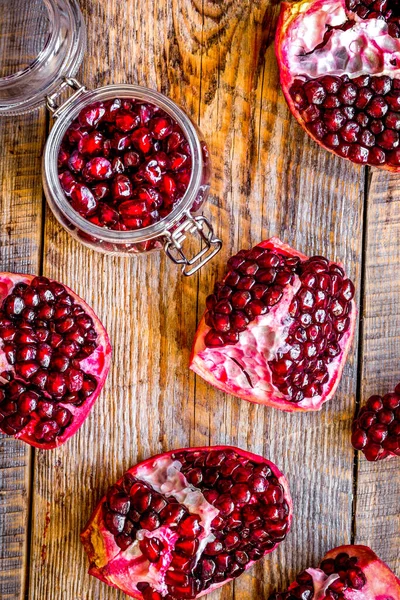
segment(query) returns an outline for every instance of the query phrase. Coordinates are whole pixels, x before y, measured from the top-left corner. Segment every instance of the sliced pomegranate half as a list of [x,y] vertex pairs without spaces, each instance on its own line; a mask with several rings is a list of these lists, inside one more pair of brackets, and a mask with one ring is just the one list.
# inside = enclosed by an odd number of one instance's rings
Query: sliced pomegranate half
[[352,443],[355,449],[362,450],[368,461],[374,461],[400,456],[400,384],[398,384],[393,393],[388,393],[382,397],[378,395],[374,395],[369,398],[365,406],[362,407],[352,426]]
[[239,576],[257,560],[274,550],[289,532],[292,516],[292,504],[286,479],[274,464],[260,456],[233,447],[222,446],[207,448],[189,448],[158,455],[131,468],[107,493],[98,505],[80,538],[90,559],[90,574],[133,597],[148,600],[171,600],[197,598]]
[[321,563],[320,568],[309,568],[300,573],[286,591],[272,594],[268,600],[392,600],[400,600],[400,581],[384,562],[367,546],[355,545],[346,545],[334,549],[328,552]]
[[252,402],[260,403],[287,411],[319,410],[333,395],[339,382],[353,336],[356,318],[353,283],[347,278],[341,266],[320,256],[309,258],[272,237],[249,250],[242,250],[228,261],[228,271],[222,281],[215,284],[214,293],[207,298],[207,310],[198,328],[193,347],[190,368],[218,389]]
[[282,88],[291,111],[302,126],[315,141],[332,152],[359,164],[375,165],[388,170],[400,171],[400,13],[397,0],[303,0],[295,3],[283,3],[276,35],[276,53],[280,69],[280,77]]
[[59,446],[75,433],[85,419],[103,387],[110,365],[111,349],[107,333],[92,309],[68,287],[44,277],[6,273],[0,273],[0,430],[39,448],[48,449]]

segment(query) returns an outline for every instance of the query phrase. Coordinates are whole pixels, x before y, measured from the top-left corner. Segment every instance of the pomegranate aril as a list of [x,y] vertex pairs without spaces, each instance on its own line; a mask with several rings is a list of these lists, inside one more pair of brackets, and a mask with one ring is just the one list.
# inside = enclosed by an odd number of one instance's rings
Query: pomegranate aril
[[39,398],[38,394],[32,391],[28,391],[21,394],[18,400],[18,411],[22,416],[27,416],[37,408]]
[[161,520],[165,526],[166,525],[172,528],[177,527],[183,518],[187,515],[187,510],[182,506],[177,504],[175,505],[170,505],[161,511],[160,516]]
[[140,550],[147,560],[155,564],[159,559],[164,546],[160,540],[154,537],[150,538],[145,538],[139,542],[139,546]]
[[106,109],[104,103],[98,102],[84,108],[80,113],[78,118],[80,124],[84,127],[88,126],[91,127],[95,127],[106,114]]
[[200,520],[197,516],[191,515],[180,521],[177,531],[178,534],[182,537],[188,538],[192,538],[198,536],[203,529],[200,524]]
[[[186,557],[193,557],[195,554],[199,545],[198,539],[193,539],[179,538],[175,545],[175,550],[180,554]],[[205,554],[207,549],[210,544],[208,544],[205,550]],[[221,546],[222,548],[222,543]]]
[[149,509],[142,516],[140,520],[140,526],[144,529],[149,530],[147,531],[152,531],[156,529],[160,526],[161,521],[159,516],[156,512]]
[[78,149],[80,153],[84,155],[91,156],[100,154],[103,149],[104,139],[103,135],[99,132],[93,131],[80,139],[78,143]]
[[38,423],[35,428],[34,432],[35,438],[39,441],[50,441],[54,440],[56,436],[59,432],[60,428],[57,423],[53,419],[48,421],[43,421]]

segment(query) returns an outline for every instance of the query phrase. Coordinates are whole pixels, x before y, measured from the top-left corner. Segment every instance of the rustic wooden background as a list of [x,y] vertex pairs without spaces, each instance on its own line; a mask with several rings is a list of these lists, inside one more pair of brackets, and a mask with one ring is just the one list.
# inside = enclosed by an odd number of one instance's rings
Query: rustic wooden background
[[[31,115],[0,120],[0,270],[45,274],[72,287],[92,305],[109,330],[114,349],[113,366],[107,385],[82,429],[60,449],[48,452],[36,451],[11,438],[0,437],[0,599],[5,600],[117,600],[123,596],[87,575],[87,563],[78,535],[100,496],[133,463],[161,451],[189,445],[234,444],[269,457],[288,475],[294,497],[295,517],[292,532],[278,550],[233,583],[210,595],[215,600],[266,599],[273,588],[285,584],[302,568],[317,563],[327,549],[350,542],[369,544],[399,575],[400,567],[400,474],[398,459],[373,465],[352,451],[349,432],[357,404],[373,392],[388,392],[400,379],[400,176],[354,166],[322,150],[309,139],[291,117],[279,88],[273,41],[279,4],[262,0],[80,0],[88,28],[88,49],[79,78],[92,87],[114,82],[132,82],[158,89],[173,98],[198,122],[208,142],[214,165],[211,198],[204,211],[225,243],[219,256],[198,275],[186,280],[161,253],[129,259],[112,258],[88,251],[63,232],[45,205],[41,184],[41,155],[50,124],[44,109]],[[192,339],[208,293],[231,253],[275,234],[304,252],[323,254],[343,262],[356,284],[360,311],[359,331],[336,398],[318,414],[291,415],[247,403],[215,391],[187,369]]]

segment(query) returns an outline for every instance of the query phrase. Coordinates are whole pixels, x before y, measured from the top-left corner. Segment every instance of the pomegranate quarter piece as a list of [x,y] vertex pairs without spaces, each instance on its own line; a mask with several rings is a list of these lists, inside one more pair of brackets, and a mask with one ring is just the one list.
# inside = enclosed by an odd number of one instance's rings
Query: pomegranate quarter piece
[[280,78],[283,91],[292,113],[309,135],[322,146],[340,156],[360,164],[377,166],[387,170],[400,171],[400,16],[397,0],[302,0],[301,2],[283,3],[276,34],[276,53],[280,69]]
[[68,287],[44,277],[6,273],[0,273],[0,430],[39,448],[50,449],[61,445],[76,432],[85,419],[103,387],[110,365],[111,349],[107,333],[92,309]]
[[264,458],[236,448],[222,446],[207,448],[189,448],[158,455],[131,468],[107,493],[98,505],[80,538],[90,559],[90,574],[133,597],[148,600],[172,600],[197,598],[223,585],[244,572],[256,561],[274,550],[286,536],[290,528],[292,517],[292,504],[286,479],[274,464]]
[[383,396],[374,395],[369,398],[365,406],[362,407],[352,426],[352,443],[355,449],[362,450],[368,461],[374,461],[400,456],[400,384],[398,384],[393,393],[389,393]]
[[308,258],[274,237],[249,250],[242,250],[228,261],[228,271],[222,281],[215,284],[214,291],[206,300],[207,310],[198,328],[193,345],[190,368],[218,389],[252,402],[260,403],[287,411],[319,411],[323,404],[332,397],[339,382],[353,336],[356,318],[353,283],[349,280],[341,266],[320,256]]
[[400,600],[400,581],[384,562],[368,547],[359,545],[347,545],[339,547],[328,552],[321,563],[320,568],[309,568],[300,573],[286,591],[272,594],[269,600],[381,600]]

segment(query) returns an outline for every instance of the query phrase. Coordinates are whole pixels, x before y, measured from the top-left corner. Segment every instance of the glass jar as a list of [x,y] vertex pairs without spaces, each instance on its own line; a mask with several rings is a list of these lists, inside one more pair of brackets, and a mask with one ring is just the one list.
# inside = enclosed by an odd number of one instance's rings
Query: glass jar
[[[45,104],[52,114],[54,123],[46,144],[43,156],[43,186],[50,208],[61,225],[76,239],[93,250],[116,255],[130,255],[163,249],[170,259],[181,266],[184,275],[192,275],[220,250],[222,243],[214,234],[211,223],[200,212],[209,192],[211,171],[211,166],[207,147],[199,130],[181,108],[161,93],[141,86],[125,84],[109,85],[93,90],[88,89],[74,78],[83,57],[86,40],[85,24],[76,0],[34,0],[30,10],[24,12],[32,17],[32,9],[41,15],[41,38],[43,45],[35,59],[25,67],[0,79],[0,114],[18,114],[35,109]],[[116,231],[93,224],[73,209],[59,182],[57,161],[61,143],[68,128],[84,107],[95,102],[110,100],[115,98],[134,99],[156,105],[171,117],[180,127],[189,145],[192,158],[192,169],[189,184],[183,196],[168,215],[150,226],[130,231]],[[201,248],[194,256],[188,257],[183,248],[184,240],[191,235],[195,235]],[[27,0],[13,0],[14,6],[12,10],[22,14]],[[60,94],[67,91],[71,94],[65,101],[58,104]],[[43,20],[43,5],[47,11]]]

